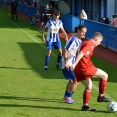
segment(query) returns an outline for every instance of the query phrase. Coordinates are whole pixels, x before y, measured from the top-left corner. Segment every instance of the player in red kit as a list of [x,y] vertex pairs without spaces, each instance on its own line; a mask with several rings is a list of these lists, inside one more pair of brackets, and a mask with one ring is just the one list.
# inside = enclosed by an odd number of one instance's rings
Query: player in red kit
[[83,42],[81,46],[80,51],[77,57],[76,56],[76,60],[75,63],[70,67],[75,70],[74,71],[74,72],[76,76],[77,82],[80,82],[80,80],[85,87],[85,89],[83,95],[83,102],[82,111],[94,111],[97,109],[89,107],[88,104],[90,98],[92,87],[92,83],[91,79],[92,77],[95,78],[100,78],[99,85],[99,94],[97,98],[97,101],[100,102],[108,102],[112,101],[108,98],[104,96],[104,93],[105,91],[108,78],[108,74],[104,71],[100,69],[95,67],[91,61],[90,59],[93,54],[93,52],[96,46],[97,46],[102,42],[103,38],[102,34],[98,32],[97,32],[91,37],[93,38]]

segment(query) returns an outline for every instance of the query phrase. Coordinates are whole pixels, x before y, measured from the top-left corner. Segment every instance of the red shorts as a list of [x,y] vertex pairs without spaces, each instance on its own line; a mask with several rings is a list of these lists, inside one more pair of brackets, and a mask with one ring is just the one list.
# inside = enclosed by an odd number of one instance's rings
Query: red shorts
[[74,71],[77,81],[78,82],[84,80],[86,80],[90,78],[94,75],[96,74],[94,73],[96,73],[98,68],[97,68],[93,66],[94,67],[89,68],[88,70],[86,69],[81,69],[83,70],[79,69],[75,69]]

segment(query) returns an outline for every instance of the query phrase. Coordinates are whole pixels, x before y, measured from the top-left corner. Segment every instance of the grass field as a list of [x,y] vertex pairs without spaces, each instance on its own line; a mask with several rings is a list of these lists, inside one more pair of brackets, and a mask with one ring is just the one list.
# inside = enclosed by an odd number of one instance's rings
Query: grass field
[[[62,102],[62,100],[65,88],[67,82],[64,78],[62,74],[61,70],[56,70],[55,67],[57,51],[53,49],[53,53],[50,60],[49,66],[49,70],[45,73],[43,69],[44,65],[44,58],[46,53],[45,44],[41,40],[41,32],[38,32],[38,27],[30,25],[30,23],[20,18],[19,17],[19,22],[12,22],[7,15],[9,13],[4,9],[0,9],[0,117],[117,117],[117,113],[108,113],[107,108],[108,103],[99,103],[96,101],[98,93],[98,80],[93,79],[93,88],[91,97],[89,105],[96,108],[98,110],[95,112],[81,112],[82,100],[82,93],[85,87],[80,83],[73,96],[75,103],[74,105],[70,105]],[[111,98],[115,101],[117,101],[117,68],[110,64],[95,57],[92,58],[93,63],[98,67],[104,70],[109,74],[109,78],[106,93],[107,96]],[[62,39],[62,41],[64,47],[64,42]]]

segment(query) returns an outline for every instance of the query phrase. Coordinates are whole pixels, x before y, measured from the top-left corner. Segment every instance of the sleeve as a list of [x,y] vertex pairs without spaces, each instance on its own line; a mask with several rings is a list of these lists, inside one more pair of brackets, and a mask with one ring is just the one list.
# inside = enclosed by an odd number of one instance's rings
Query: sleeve
[[60,28],[63,29],[64,29],[63,26],[63,24],[61,20],[60,23]]
[[74,42],[71,38],[67,43],[65,47],[65,49],[69,50],[68,51],[74,46]]
[[[94,49],[94,45],[90,44],[88,44],[84,46],[82,44],[80,52],[81,50],[82,54],[83,52],[85,56],[89,56],[93,51]],[[82,48],[82,46],[83,46],[83,47]]]

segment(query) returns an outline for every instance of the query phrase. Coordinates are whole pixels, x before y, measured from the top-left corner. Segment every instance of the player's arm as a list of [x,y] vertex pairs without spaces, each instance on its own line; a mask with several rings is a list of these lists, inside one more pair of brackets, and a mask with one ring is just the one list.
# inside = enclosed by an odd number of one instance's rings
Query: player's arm
[[44,25],[42,28],[42,41],[45,42],[46,42],[45,39],[45,34],[44,36],[45,30]]
[[75,67],[77,64],[84,55],[84,54],[81,50],[80,52],[76,58],[74,65]]
[[44,32],[45,34],[45,29],[48,28],[49,24],[47,21],[46,26],[45,24],[42,28],[42,41],[45,42],[46,42]]
[[77,56],[75,62],[71,67],[71,69],[74,69],[75,67],[84,55],[84,54],[81,50],[80,52]]
[[64,65],[65,69],[67,69],[69,68],[68,61],[68,51],[65,47],[64,51],[64,55],[65,67]]
[[63,34],[64,32],[65,37],[65,41],[68,41],[68,37],[66,32],[65,32],[64,28],[61,28],[62,32]]

